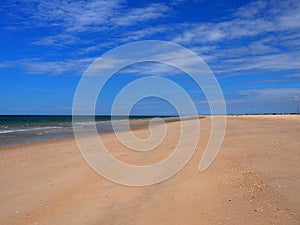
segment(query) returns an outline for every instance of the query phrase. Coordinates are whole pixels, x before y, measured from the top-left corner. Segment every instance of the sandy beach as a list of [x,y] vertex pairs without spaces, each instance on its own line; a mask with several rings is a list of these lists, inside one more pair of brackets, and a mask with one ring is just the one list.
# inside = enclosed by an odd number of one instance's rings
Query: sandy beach
[[[135,224],[140,225],[151,224],[179,224],[183,225],[204,224],[263,224],[300,224],[300,115],[265,115],[263,116],[228,116],[227,127],[225,138],[218,156],[209,169],[203,172],[198,172],[198,165],[209,137],[210,127],[210,116],[200,119],[201,131],[196,151],[186,166],[172,178],[159,184],[142,187],[129,187],[116,184],[107,180],[96,173],[85,162],[72,138],[54,141],[46,141],[0,148],[0,224],[6,225],[31,224],[58,224],[116,225]],[[138,153],[129,150],[118,142],[114,134],[102,134],[101,138],[115,157],[125,162],[138,165],[146,165],[163,159],[171,153],[176,145],[179,135],[180,121],[167,122],[168,131],[165,141],[153,151],[145,153]],[[144,138],[149,135],[149,130],[140,128],[133,132],[138,136]]]

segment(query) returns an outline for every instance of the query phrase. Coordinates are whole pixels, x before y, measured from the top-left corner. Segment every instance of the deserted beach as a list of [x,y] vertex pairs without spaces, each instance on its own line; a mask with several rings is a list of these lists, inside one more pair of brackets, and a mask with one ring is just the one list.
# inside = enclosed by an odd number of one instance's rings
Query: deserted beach
[[[86,164],[72,138],[63,140],[39,142],[30,144],[7,147],[1,147],[0,154],[1,187],[0,194],[1,224],[139,224],[300,224],[300,200],[299,196],[300,180],[300,154],[299,150],[300,142],[299,137],[300,119],[298,115],[264,115],[260,116],[228,116],[226,135],[220,153],[209,169],[203,172],[198,172],[198,165],[209,136],[210,124],[210,117],[200,118],[201,132],[196,152],[188,163],[180,172],[170,179],[159,184],[142,187],[128,187],[113,183],[98,175]],[[148,153],[138,153],[130,151],[115,140],[114,134],[103,134],[102,138],[114,155],[122,161],[138,165],[144,165],[161,160],[169,154],[176,145],[176,137],[180,121],[167,123],[169,133],[165,141],[156,149]],[[144,138],[149,134],[147,128],[132,131],[138,136]]]
[[0,225],[300,225],[300,15],[300,0],[81,0],[1,0],[0,9]]

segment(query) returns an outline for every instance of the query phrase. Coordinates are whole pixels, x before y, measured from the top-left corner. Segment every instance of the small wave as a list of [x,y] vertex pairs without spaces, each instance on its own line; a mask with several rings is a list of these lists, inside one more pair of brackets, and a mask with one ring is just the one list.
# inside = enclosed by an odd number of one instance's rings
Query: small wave
[[38,127],[34,128],[20,129],[4,130],[0,130],[0,134],[14,133],[19,132],[25,132],[29,131],[42,130],[55,129],[59,129],[63,127],[53,126],[51,127]]
[[76,128],[91,128],[98,125],[105,124],[109,124],[112,122],[110,121],[94,121],[96,122],[91,121],[89,122],[79,122],[73,123],[73,126],[71,127]]
[[75,125],[91,125],[95,123],[98,123],[96,122],[91,121],[89,122],[76,122]]

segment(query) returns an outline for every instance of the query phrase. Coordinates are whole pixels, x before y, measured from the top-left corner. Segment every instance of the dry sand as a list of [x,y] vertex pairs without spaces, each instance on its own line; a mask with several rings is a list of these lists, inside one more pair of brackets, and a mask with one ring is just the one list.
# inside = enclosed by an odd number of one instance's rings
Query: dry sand
[[[300,116],[230,116],[228,120],[226,135],[220,153],[209,169],[202,173],[198,172],[198,164],[209,137],[210,125],[210,117],[200,119],[201,131],[199,142],[195,153],[189,162],[180,172],[170,179],[159,184],[145,187],[126,187],[111,182],[96,174],[84,161],[73,139],[35,143],[31,144],[0,148],[0,224],[6,225],[29,224],[93,224],[97,225],[154,224],[265,224],[300,224],[300,218]],[[165,158],[175,148],[179,135],[180,122],[170,122],[166,140],[154,151],[146,153],[136,153],[127,149],[117,142],[113,134],[102,135],[103,140],[117,158],[126,162],[140,165],[144,165]],[[146,129],[139,129],[134,131],[137,136],[146,137],[150,132]]]

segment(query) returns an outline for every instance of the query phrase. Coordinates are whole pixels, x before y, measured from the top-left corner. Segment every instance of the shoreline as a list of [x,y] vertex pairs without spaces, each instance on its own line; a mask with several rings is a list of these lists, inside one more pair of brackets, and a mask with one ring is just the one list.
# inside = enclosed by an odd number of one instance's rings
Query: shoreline
[[[274,114],[276,115],[268,114],[254,114],[250,115],[227,115],[224,117],[229,118],[236,118],[234,117],[247,118],[268,119],[290,119],[288,120],[300,118],[300,114]],[[31,144],[42,143],[52,141],[58,141],[63,140],[74,139],[74,135],[70,137],[62,137],[50,139],[40,140],[32,140],[28,142],[24,143],[9,144],[0,146],[0,151],[4,148],[18,146],[26,146]],[[135,119],[129,120],[129,124],[132,130],[140,129],[144,129],[148,124],[151,118],[142,118],[140,119]],[[169,123],[171,122],[175,122],[179,120],[178,117],[170,117],[172,116],[163,118],[164,121]],[[213,115],[209,116],[205,115],[200,115],[198,116],[186,116],[187,119],[201,118],[209,118]],[[114,120],[114,122],[117,122],[121,124],[126,120]],[[99,135],[110,133],[114,132],[112,131],[107,131],[105,132]],[[213,117],[223,117],[225,116],[216,115]],[[97,121],[100,122],[110,122],[108,121]]]
[[[74,137],[73,133],[71,137],[67,136],[63,137],[58,137],[60,138],[55,137],[47,139],[35,140],[31,140],[27,142],[23,143],[13,143],[4,145],[0,145],[0,152],[2,148],[17,146],[26,146],[35,143],[41,143],[51,141],[57,141],[70,139],[74,139]],[[129,120],[129,125],[132,130],[143,129],[148,125],[151,118],[142,119],[135,119]],[[178,117],[166,117],[161,119],[168,123],[172,122],[175,122],[179,120]],[[116,122],[120,124],[121,126],[126,120],[115,120],[111,121],[98,121],[98,123],[101,122],[99,123],[105,122],[103,123],[110,122]],[[99,133],[99,135],[112,133],[115,131],[109,130],[108,129],[102,133]],[[201,118],[205,118],[203,117],[198,117]],[[122,132],[122,130],[118,131],[121,132]]]

